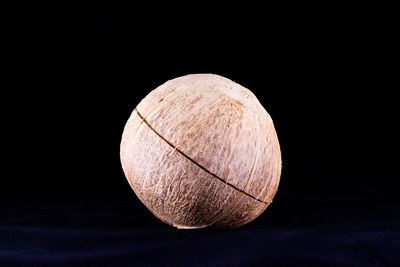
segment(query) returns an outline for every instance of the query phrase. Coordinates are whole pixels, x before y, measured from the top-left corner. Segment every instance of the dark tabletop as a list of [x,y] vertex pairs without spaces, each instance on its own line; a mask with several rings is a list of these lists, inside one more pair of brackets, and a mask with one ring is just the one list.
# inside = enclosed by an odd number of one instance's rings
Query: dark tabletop
[[[398,182],[382,184],[366,184],[359,180],[344,184],[339,184],[333,180],[315,176],[309,178],[320,185],[319,193],[301,192],[304,188],[296,192],[292,189],[281,188],[272,205],[256,220],[240,228],[228,230],[211,229],[193,230],[179,230],[164,224],[147,211],[130,190],[120,194],[75,196],[60,198],[29,200],[15,200],[2,203],[0,215],[0,265],[35,266],[109,266],[162,265],[185,266],[217,266],[280,265],[369,266],[398,266],[400,262],[400,229],[399,198],[395,194]],[[347,191],[339,196],[331,194],[336,190]]]

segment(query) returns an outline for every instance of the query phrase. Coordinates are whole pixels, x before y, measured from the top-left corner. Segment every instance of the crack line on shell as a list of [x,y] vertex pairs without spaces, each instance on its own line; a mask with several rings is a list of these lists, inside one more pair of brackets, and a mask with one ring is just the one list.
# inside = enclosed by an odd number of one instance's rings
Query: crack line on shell
[[138,115],[149,128],[163,140],[169,145],[194,164],[200,168],[204,171],[216,178],[220,181],[224,183],[242,193],[247,196],[267,205],[271,203],[263,201],[259,199],[255,197],[240,189],[234,185],[226,181],[215,174],[211,172],[201,165],[192,159],[182,151],[166,139],[152,127],[146,119],[141,115],[137,109],[135,109],[135,110]]

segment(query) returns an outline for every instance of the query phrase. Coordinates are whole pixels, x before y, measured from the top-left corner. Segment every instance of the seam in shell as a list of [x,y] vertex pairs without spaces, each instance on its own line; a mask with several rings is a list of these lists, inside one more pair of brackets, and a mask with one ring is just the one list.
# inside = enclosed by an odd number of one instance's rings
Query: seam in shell
[[259,199],[255,197],[240,189],[234,185],[226,181],[215,174],[211,172],[201,165],[195,161],[174,145],[165,138],[153,128],[145,118],[141,115],[137,109],[135,109],[135,110],[138,115],[149,128],[163,140],[183,156],[201,169],[217,179],[222,182],[242,193],[247,196],[254,199],[254,200],[258,201],[267,205],[271,203],[267,202],[266,202]]

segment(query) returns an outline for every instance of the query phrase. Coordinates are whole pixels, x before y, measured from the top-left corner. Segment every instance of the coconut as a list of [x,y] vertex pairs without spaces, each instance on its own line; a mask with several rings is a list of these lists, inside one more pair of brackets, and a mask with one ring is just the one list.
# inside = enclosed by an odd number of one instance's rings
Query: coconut
[[217,227],[232,228],[241,226],[255,219],[269,206],[277,190],[281,172],[281,155],[279,143],[272,119],[252,92],[240,85],[226,78],[212,74],[191,74],[168,81],[148,94],[133,111],[125,126],[120,147],[121,162],[126,178],[137,196],[146,207],[160,220],[181,229],[192,229],[212,226]]

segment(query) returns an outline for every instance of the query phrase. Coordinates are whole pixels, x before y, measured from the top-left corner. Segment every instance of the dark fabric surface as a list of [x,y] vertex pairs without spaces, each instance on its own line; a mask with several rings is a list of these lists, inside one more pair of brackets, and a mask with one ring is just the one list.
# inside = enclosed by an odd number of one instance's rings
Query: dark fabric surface
[[[361,180],[350,181],[346,184],[338,184],[333,180],[314,177],[313,183],[320,183],[320,190],[313,193],[302,193],[284,186],[278,193],[272,205],[258,219],[240,228],[229,230],[208,229],[196,230],[178,230],[159,221],[138,201],[133,192],[107,195],[80,195],[48,199],[24,200],[9,200],[3,203],[0,214],[0,266],[139,266],[165,265],[184,266],[247,266],[251,265],[296,266],[400,266],[400,232],[399,198],[394,194],[399,182],[380,184],[365,183]],[[331,193],[340,188],[342,192],[338,195]],[[299,191],[307,190],[300,187]]]

